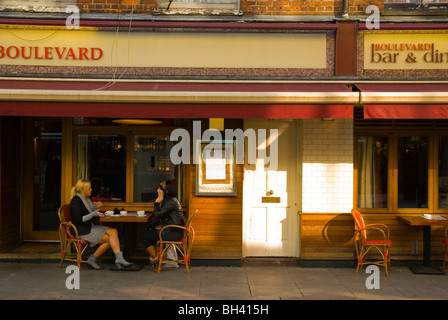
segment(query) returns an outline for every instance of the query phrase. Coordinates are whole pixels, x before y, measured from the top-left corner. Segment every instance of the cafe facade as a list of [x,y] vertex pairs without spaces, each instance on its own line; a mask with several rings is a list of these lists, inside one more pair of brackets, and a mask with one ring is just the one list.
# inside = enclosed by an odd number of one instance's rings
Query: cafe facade
[[[177,184],[180,201],[186,214],[199,210],[193,222],[196,234],[192,258],[198,260],[239,261],[246,263],[258,261],[292,264],[351,264],[354,258],[352,208],[359,208],[368,222],[386,223],[391,229],[392,260],[420,260],[422,255],[422,232],[399,222],[398,215],[447,214],[446,191],[448,132],[448,23],[443,20],[407,23],[383,22],[380,29],[371,29],[366,17],[348,6],[318,20],[304,14],[299,21],[283,16],[275,21],[248,21],[240,7],[238,17],[220,16],[217,20],[160,15],[156,19],[104,18],[81,19],[79,27],[69,28],[65,19],[37,19],[9,14],[0,20],[0,121],[1,189],[0,206],[0,251],[10,251],[24,243],[58,241],[58,207],[70,202],[70,191],[77,179],[84,178],[92,181],[92,196],[104,203],[105,209],[152,210],[158,183],[169,178]],[[443,228],[433,228],[433,259],[442,259]],[[222,158],[206,151],[222,151]],[[142,229],[138,224],[133,231],[136,235]],[[334,16],[346,12],[343,19]]]

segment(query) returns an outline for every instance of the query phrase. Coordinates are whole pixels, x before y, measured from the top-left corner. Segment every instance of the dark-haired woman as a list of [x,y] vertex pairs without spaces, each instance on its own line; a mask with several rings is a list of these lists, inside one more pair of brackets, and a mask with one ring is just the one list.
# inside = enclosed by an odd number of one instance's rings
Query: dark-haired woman
[[[177,195],[175,186],[168,180],[159,184],[158,191],[157,189],[158,196],[154,204],[154,217],[160,221],[160,225],[154,228],[152,228],[140,234],[140,240],[146,249],[150,256],[150,261],[153,265],[158,262],[157,251],[158,251],[157,244],[159,240],[159,233],[161,228],[167,225],[175,225],[184,226],[184,221],[183,214],[181,210],[181,206],[176,196]],[[182,239],[183,235],[183,230],[179,228],[166,228],[163,232],[162,236],[164,240],[177,241]]]

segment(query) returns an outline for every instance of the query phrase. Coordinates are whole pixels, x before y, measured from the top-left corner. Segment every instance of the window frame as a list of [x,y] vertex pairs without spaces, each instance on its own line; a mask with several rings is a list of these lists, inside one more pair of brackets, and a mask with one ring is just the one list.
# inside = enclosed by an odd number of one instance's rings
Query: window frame
[[[393,136],[390,132],[366,131],[362,131],[358,132],[355,132],[354,139],[354,178],[354,207],[359,209],[362,213],[390,213],[390,211],[392,200],[392,191],[391,193],[393,172],[392,167],[393,164],[392,159],[391,152],[393,149],[392,141]],[[358,142],[358,138],[362,136],[373,136],[375,137],[380,136],[388,139],[388,175],[387,189],[388,187],[387,196],[387,208],[358,208]]]
[[[169,137],[171,133],[177,127],[149,127],[127,126],[86,126],[73,126],[72,143],[72,185],[76,184],[77,176],[77,158],[78,136],[82,134],[95,135],[95,134],[108,135],[122,135],[126,137],[126,143],[127,147],[126,156],[126,202],[107,202],[103,203],[104,207],[120,207],[122,206],[140,208],[145,207],[146,210],[152,209],[153,207],[151,202],[138,202],[134,201],[134,147],[134,137],[141,135],[150,136],[158,136]],[[184,196],[178,201],[181,201],[182,206],[185,206],[186,188],[185,190],[186,180],[186,173],[189,171],[185,168],[185,164],[179,164],[182,168],[178,171],[179,187],[179,196]]]
[[448,132],[443,132],[435,134],[434,146],[434,150],[435,166],[436,164],[434,175],[434,183],[433,181],[434,187],[433,185],[434,190],[437,190],[437,194],[434,195],[434,208],[435,208],[434,212],[437,213],[442,214],[446,214],[448,211],[448,207],[445,209],[440,209],[439,206],[439,160],[439,144],[440,138],[444,137],[448,138]]
[[[393,203],[392,212],[401,213],[422,213],[420,214],[432,213],[434,209],[434,201],[435,193],[433,180],[434,178],[434,172],[433,168],[434,160],[434,135],[429,132],[425,131],[417,131],[415,132],[400,132],[394,135],[394,143],[392,153],[394,154],[393,157],[394,162],[393,169],[396,172],[393,176],[393,186],[394,188],[392,197]],[[399,143],[398,141],[400,137],[413,137],[415,136],[424,137],[428,137],[428,170],[427,174],[428,180],[428,191],[427,189],[428,204],[427,208],[398,208],[398,176],[399,172],[398,163],[398,147]]]
[[[397,129],[388,129],[382,130],[361,128],[363,129],[355,130],[354,139],[354,195],[353,197],[354,207],[364,213],[372,213],[425,214],[425,213],[444,214],[448,214],[448,208],[444,209],[439,208],[439,189],[438,185],[439,181],[439,139],[443,137],[448,137],[448,131],[440,128],[432,130],[418,129],[413,131]],[[398,141],[399,137],[408,137],[411,136],[428,136],[428,208],[398,208]],[[358,146],[357,141],[360,136],[388,137],[388,192],[387,199],[388,203],[387,208],[358,208]]]
[[358,180],[359,176],[358,167],[358,141],[359,137],[366,136],[380,137],[387,138],[388,144],[388,155],[387,164],[388,168],[387,179],[387,208],[358,208],[363,211],[367,213],[388,213],[390,205],[392,200],[390,191],[392,182],[390,178],[392,174],[391,175],[392,162],[390,153],[392,148],[391,144],[392,140],[392,134],[385,132],[372,132],[362,132],[355,134],[354,153],[355,158],[354,161],[354,201],[355,207],[357,207],[359,198],[358,189]]

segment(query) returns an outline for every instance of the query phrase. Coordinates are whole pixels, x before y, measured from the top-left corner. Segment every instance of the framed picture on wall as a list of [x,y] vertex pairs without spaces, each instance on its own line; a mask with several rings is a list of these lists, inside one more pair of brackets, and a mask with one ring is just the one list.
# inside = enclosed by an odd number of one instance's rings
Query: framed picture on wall
[[196,149],[197,153],[196,168],[196,196],[236,196],[236,160],[235,149],[236,141],[216,140],[211,141],[197,141]]

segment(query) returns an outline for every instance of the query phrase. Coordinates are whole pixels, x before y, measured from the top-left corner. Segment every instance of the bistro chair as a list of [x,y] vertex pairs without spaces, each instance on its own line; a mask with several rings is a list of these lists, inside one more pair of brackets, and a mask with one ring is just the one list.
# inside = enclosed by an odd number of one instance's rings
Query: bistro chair
[[[356,226],[354,243],[357,257],[357,266],[356,273],[365,264],[374,264],[385,267],[386,276],[390,268],[390,248],[392,245],[392,240],[390,240],[390,230],[385,224],[365,224],[363,217],[359,211],[353,208],[351,211]],[[366,261],[366,256],[373,253],[379,253],[382,259],[370,260]],[[372,239],[367,237],[373,233],[381,235],[380,239]]]
[[[191,253],[195,236],[195,232],[193,227],[192,227],[191,223],[198,210],[195,210],[189,217],[186,222],[185,226],[171,225],[164,226],[159,233],[159,239],[158,243],[159,249],[159,256],[157,272],[159,273],[161,271],[163,264],[175,262],[185,264],[188,273],[191,266]],[[179,228],[184,230],[183,238],[178,241],[170,241],[162,239],[162,231],[166,228]],[[180,255],[180,259],[176,260],[171,260],[165,259],[166,252],[170,246],[174,246],[174,247]]]
[[443,242],[445,246],[444,258],[443,265],[442,269],[445,270],[446,264],[446,263],[448,260],[448,225],[445,229],[445,240],[444,238]]
[[[82,260],[82,256],[84,252],[88,246],[88,242],[80,238],[79,238],[77,229],[71,221],[70,210],[69,204],[64,204],[66,205],[61,206],[58,212],[58,214],[60,221],[59,229],[59,233],[61,248],[61,259],[60,266],[61,268],[64,260],[77,262],[76,263],[79,269],[81,264],[86,262]],[[76,260],[67,255],[67,251],[73,244],[76,251]]]

